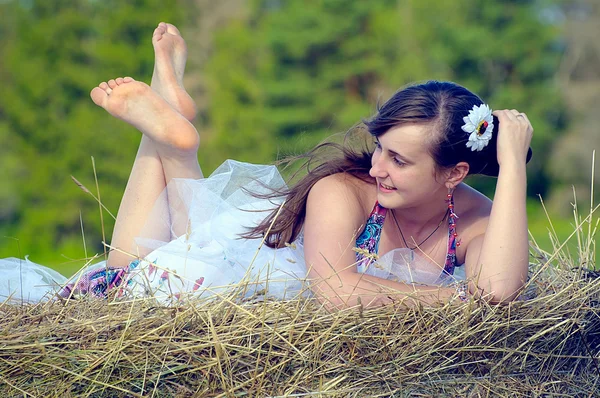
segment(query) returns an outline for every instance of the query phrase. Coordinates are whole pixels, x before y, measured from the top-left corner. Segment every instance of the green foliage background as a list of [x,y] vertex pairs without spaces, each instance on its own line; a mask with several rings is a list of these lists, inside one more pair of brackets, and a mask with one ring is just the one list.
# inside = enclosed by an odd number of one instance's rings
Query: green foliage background
[[[388,98],[396,89],[410,82],[430,79],[451,80],[463,84],[483,97],[494,109],[514,108],[527,112],[535,128],[533,147],[535,156],[529,167],[529,196],[550,194],[552,187],[548,156],[557,137],[566,131],[570,119],[554,76],[564,50],[564,32],[558,22],[543,17],[543,10],[556,10],[550,1],[531,0],[493,1],[469,0],[375,0],[369,1],[329,0],[225,0],[217,4],[203,1],[29,0],[0,3],[0,88],[0,169],[3,176],[0,188],[0,257],[30,255],[33,261],[44,263],[69,273],[83,265],[84,249],[81,224],[83,220],[88,255],[103,252],[103,234],[109,242],[113,221],[105,211],[102,223],[97,203],[71,181],[71,174],[96,194],[91,158],[95,159],[101,201],[115,214],[139,140],[139,133],[92,105],[87,92],[101,81],[126,75],[149,82],[154,62],[150,37],[159,20],[177,23],[188,40],[190,58],[185,85],[199,103],[200,117],[196,124],[204,140],[198,157],[206,175],[226,158],[265,163],[287,154],[302,152],[332,133],[341,132],[374,113],[377,103]],[[474,180],[473,184],[492,196],[494,180]]]

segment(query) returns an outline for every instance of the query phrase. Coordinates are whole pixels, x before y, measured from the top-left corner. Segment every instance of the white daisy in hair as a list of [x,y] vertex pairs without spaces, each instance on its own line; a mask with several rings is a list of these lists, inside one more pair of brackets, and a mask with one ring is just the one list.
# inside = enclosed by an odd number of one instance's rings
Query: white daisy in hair
[[481,151],[486,146],[487,146],[492,137],[492,133],[494,126],[493,122],[492,111],[487,104],[482,104],[478,106],[476,104],[463,119],[465,123],[462,127],[462,130],[470,134],[466,146],[470,148],[473,151]]

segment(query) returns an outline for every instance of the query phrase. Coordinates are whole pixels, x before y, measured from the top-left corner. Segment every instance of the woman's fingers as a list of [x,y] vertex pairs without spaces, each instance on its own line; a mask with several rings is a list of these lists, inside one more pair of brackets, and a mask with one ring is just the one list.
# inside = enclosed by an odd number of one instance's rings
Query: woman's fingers
[[514,109],[512,109],[511,112],[515,116],[517,120],[522,122],[529,123],[529,120],[526,114],[518,111]]
[[499,120],[498,132],[497,151],[498,161],[501,165],[504,160],[514,159],[513,155],[517,155],[517,159],[525,158],[532,138],[533,129],[529,120],[526,114],[522,113],[515,109],[496,110],[493,113]]
[[501,122],[503,119],[508,120],[516,120],[516,115],[520,113],[519,112],[515,110],[510,110],[504,109],[506,110],[497,110],[493,112],[493,116],[494,114]]
[[504,119],[512,121],[525,123],[531,125],[529,120],[526,114],[519,111],[515,109],[509,110],[499,110],[492,112],[501,122],[503,118]]
[[533,128],[530,121],[525,113],[521,113],[520,116],[529,126],[528,126],[533,132]]

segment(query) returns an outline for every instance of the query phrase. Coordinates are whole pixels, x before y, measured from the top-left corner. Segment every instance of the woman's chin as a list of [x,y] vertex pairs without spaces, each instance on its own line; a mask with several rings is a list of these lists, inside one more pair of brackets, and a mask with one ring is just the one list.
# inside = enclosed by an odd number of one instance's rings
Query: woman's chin
[[378,192],[377,199],[379,204],[382,206],[386,208],[395,208],[399,207],[399,202],[396,198],[390,197],[392,196],[388,193],[384,193]]

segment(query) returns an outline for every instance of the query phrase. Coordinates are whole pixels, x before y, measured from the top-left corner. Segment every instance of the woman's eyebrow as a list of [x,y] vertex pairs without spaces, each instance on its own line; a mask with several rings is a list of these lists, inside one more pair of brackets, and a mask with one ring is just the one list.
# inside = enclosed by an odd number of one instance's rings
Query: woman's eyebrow
[[401,159],[406,161],[410,160],[407,157],[399,153],[394,150],[388,148],[387,151],[390,155],[399,157]]

